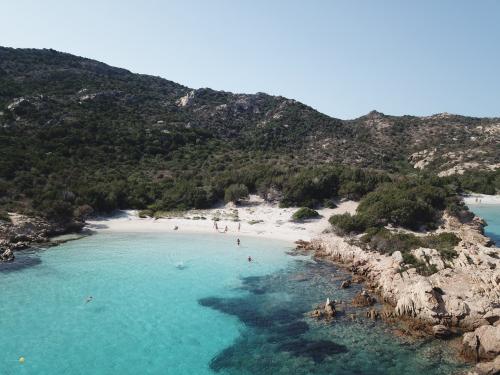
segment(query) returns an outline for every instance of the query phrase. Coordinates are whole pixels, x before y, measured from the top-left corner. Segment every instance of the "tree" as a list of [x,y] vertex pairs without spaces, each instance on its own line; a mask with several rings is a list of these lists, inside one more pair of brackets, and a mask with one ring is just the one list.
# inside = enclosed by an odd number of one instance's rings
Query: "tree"
[[226,188],[225,190],[224,199],[226,203],[228,202],[232,202],[237,203],[241,200],[247,198],[249,194],[248,189],[245,185],[241,184],[233,184]]

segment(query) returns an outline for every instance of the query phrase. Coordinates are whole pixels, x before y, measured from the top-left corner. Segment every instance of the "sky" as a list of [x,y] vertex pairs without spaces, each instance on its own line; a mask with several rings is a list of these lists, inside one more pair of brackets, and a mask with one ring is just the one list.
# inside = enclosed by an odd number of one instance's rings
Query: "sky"
[[191,0],[187,1],[121,0],[71,0],[4,0],[0,14],[0,46],[25,48],[50,48],[94,59],[135,72],[160,76],[193,88],[208,87],[219,90],[248,93],[263,92],[295,99],[331,116],[346,119],[354,118],[375,110],[393,115],[428,115],[445,112],[474,116],[500,116],[500,1],[492,0],[378,0],[302,0]]

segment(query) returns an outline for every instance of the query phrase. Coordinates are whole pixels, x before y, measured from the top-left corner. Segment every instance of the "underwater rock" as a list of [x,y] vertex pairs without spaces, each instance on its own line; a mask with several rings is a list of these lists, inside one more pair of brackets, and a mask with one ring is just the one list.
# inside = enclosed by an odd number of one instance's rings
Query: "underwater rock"
[[316,364],[323,362],[328,357],[334,354],[345,353],[349,350],[343,345],[337,344],[331,341],[321,340],[316,341],[305,339],[301,339],[297,340],[293,340],[282,344],[278,347],[282,351],[288,352],[298,357],[310,357]]

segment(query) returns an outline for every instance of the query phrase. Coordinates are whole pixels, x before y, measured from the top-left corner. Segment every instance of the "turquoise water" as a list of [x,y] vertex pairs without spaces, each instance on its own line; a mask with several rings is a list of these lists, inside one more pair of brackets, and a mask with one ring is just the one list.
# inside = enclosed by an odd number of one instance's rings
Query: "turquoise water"
[[485,228],[485,234],[489,237],[495,242],[497,246],[500,246],[500,205],[474,204],[468,204],[469,208],[477,215],[485,219],[488,225]]
[[[0,266],[1,291],[0,304],[0,374],[179,374],[422,374],[448,374],[464,369],[447,346],[435,340],[410,342],[393,335],[390,326],[361,317],[354,321],[347,318],[350,307],[332,323],[319,323],[303,316],[326,297],[348,301],[361,288],[358,284],[345,291],[337,287],[348,274],[327,263],[313,261],[307,257],[286,254],[290,247],[284,242],[245,238],[241,247],[236,247],[232,237],[173,234],[99,234],[43,251],[18,253],[16,262]],[[24,364],[17,361],[20,356],[26,357]],[[253,262],[247,262],[247,255],[252,255]],[[364,311],[356,310],[359,317]]]

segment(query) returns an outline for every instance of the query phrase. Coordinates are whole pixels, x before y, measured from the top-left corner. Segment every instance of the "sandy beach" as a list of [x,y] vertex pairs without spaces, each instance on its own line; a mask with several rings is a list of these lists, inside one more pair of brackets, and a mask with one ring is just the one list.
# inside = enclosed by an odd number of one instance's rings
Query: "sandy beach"
[[476,194],[471,194],[469,195],[464,197],[464,202],[468,205],[476,205],[480,204],[487,205],[500,205],[500,195],[496,195]]
[[[89,220],[87,226],[91,230],[99,232],[168,232],[191,233],[207,233],[238,237],[250,236],[276,239],[293,242],[300,239],[308,241],[317,236],[330,227],[328,220],[331,215],[349,212],[354,214],[358,203],[353,201],[347,201],[340,203],[336,209],[325,208],[318,210],[320,218],[314,219],[299,223],[291,221],[292,214],[299,208],[279,208],[278,205],[266,203],[257,196],[251,196],[249,200],[241,205],[228,204],[219,208],[204,210],[191,210],[166,218],[140,218],[137,211],[132,210],[120,211],[116,216]],[[213,225],[216,221],[218,229]]]

